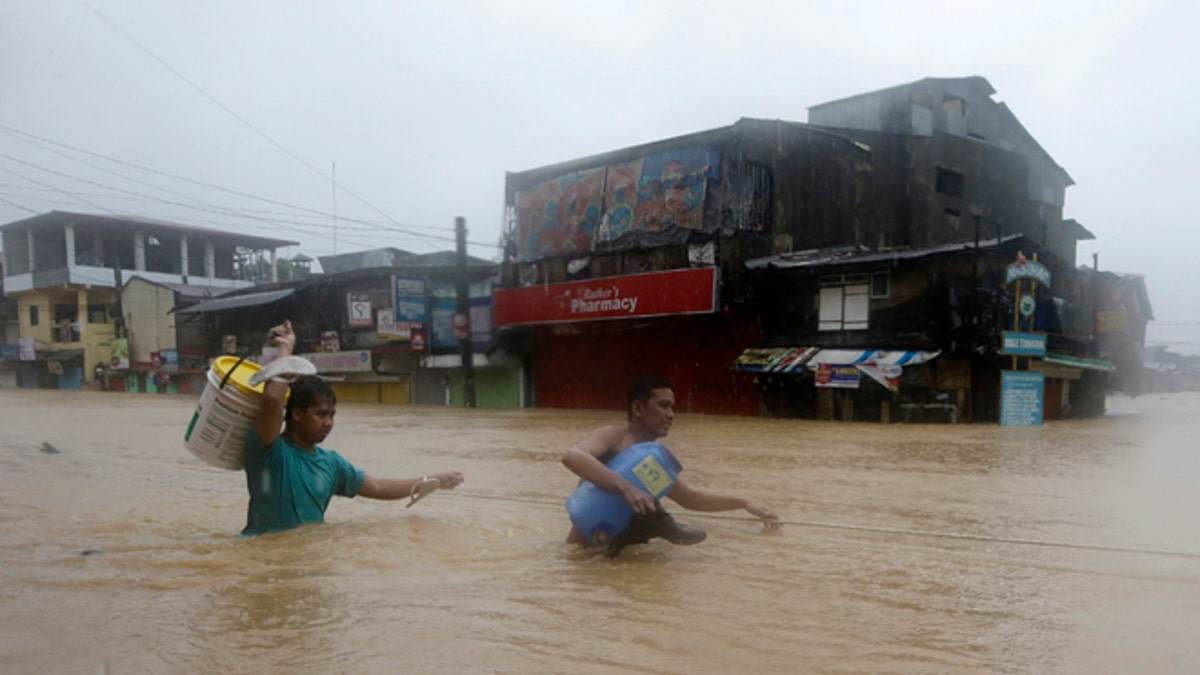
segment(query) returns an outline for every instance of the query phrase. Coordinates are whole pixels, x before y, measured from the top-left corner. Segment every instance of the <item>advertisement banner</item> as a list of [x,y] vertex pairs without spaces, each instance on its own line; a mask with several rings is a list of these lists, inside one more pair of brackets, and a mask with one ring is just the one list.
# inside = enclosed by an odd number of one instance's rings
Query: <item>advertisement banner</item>
[[423,276],[397,274],[393,279],[396,327],[401,331],[419,329],[426,323],[427,302],[426,281]]
[[31,337],[19,338],[18,351],[19,360],[24,361],[32,361],[36,360],[36,345],[35,338]]
[[315,364],[318,372],[372,372],[371,350],[356,350],[328,353],[324,352],[304,354],[300,355]]
[[518,288],[495,289],[494,294],[493,322],[496,327],[504,326],[660,316],[715,312],[718,307],[718,274],[716,268],[696,268]]
[[[430,328],[431,346],[435,349],[458,347],[460,340],[454,325],[454,318],[457,313],[457,301],[452,298],[436,298],[431,299]],[[492,311],[492,302],[490,297],[471,297],[469,327],[473,347],[483,349],[491,345],[493,338],[491,323]]]
[[401,330],[397,325],[395,318],[395,313],[393,309],[382,309],[377,311],[377,325],[376,332],[379,339],[384,341],[409,340],[410,333],[408,329]]
[[127,370],[130,366],[129,357],[128,340],[124,338],[110,340],[110,352],[109,367],[114,370]]
[[818,363],[814,382],[817,387],[842,388],[849,388],[856,389],[860,387],[861,372],[856,365],[840,365],[825,363]]
[[349,325],[353,328],[369,328],[373,327],[373,316],[371,306],[371,297],[369,293],[365,292],[349,292],[347,305],[349,312]]

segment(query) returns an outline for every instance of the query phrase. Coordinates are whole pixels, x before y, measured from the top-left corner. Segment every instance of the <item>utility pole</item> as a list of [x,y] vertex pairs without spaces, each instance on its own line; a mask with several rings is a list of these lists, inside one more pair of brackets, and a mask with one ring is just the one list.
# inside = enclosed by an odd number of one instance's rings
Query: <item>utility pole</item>
[[452,327],[459,341],[463,374],[463,407],[476,408],[476,397],[473,358],[473,349],[470,322],[470,293],[467,258],[467,247],[465,217],[456,217],[455,222],[457,253],[457,312],[452,322]]

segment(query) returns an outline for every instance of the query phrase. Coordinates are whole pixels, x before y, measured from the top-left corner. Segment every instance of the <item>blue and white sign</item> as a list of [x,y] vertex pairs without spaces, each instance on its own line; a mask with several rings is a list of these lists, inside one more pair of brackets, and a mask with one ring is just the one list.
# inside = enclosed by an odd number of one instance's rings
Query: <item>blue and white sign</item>
[[394,290],[395,320],[398,329],[421,329],[426,322],[427,304],[425,277],[421,276],[397,274],[394,278],[393,286]]
[[1023,356],[1042,356],[1046,355],[1047,335],[1042,333],[1003,332],[1002,353],[1006,355]]
[[1002,371],[1002,380],[1000,426],[1038,426],[1043,424],[1044,375],[1040,373],[1017,371]]

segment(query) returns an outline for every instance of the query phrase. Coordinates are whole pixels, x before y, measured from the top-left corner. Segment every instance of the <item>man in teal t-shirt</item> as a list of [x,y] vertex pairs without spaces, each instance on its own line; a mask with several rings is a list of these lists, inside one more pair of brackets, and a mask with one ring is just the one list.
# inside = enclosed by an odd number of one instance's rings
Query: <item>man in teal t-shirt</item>
[[[404,479],[375,478],[358,469],[336,452],[319,447],[332,430],[336,411],[336,396],[327,383],[318,377],[309,376],[296,379],[289,388],[283,379],[270,379],[265,385],[258,417],[246,440],[244,464],[250,498],[244,536],[294,528],[302,524],[323,522],[325,511],[333,495],[393,500],[425,493],[430,489],[455,487],[463,481],[461,472],[451,471],[420,478]],[[289,320],[270,330],[270,342],[278,348],[278,357],[291,356],[296,339]]]
[[322,522],[324,513],[333,495],[354,498],[362,486],[365,474],[336,452],[315,446],[311,452],[295,446],[281,434],[271,446],[264,445],[255,430],[251,430],[245,446],[245,468],[250,499],[246,527],[241,534],[250,535],[289,529],[305,523]]

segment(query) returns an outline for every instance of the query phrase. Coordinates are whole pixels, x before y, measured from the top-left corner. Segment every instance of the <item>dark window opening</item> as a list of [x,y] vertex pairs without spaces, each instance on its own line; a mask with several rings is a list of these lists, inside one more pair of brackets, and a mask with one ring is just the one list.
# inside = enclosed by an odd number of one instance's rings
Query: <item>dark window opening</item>
[[40,321],[39,312],[39,306],[35,305],[31,305],[29,308],[29,320],[31,326],[38,326]]
[[870,298],[884,298],[888,297],[890,291],[889,276],[887,272],[876,272],[871,275],[870,292]]
[[102,324],[107,323],[107,309],[105,304],[101,304],[89,303],[87,309],[88,323],[95,324]]
[[962,173],[948,169],[938,167],[936,177],[936,189],[938,193],[953,197],[963,197],[965,193],[965,178]]

